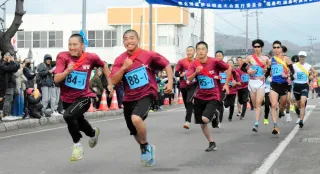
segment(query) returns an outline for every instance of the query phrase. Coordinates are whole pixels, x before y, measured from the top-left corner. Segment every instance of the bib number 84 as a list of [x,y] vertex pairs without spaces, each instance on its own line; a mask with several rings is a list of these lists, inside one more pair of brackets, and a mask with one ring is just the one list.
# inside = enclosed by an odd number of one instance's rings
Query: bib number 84
[[69,74],[66,79],[67,83],[73,83],[75,86],[77,82],[77,76],[74,76],[74,77],[70,74]]

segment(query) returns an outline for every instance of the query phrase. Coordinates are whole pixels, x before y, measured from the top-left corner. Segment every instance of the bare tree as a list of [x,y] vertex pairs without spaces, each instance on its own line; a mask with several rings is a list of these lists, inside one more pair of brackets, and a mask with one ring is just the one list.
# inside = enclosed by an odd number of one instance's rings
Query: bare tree
[[15,15],[14,19],[11,25],[8,29],[7,31],[0,31],[0,51],[3,52],[10,52],[10,54],[15,55],[15,51],[12,45],[11,40],[14,35],[15,35],[23,21],[22,20],[23,15],[27,12],[25,11],[24,10],[24,0],[16,0],[16,4]]

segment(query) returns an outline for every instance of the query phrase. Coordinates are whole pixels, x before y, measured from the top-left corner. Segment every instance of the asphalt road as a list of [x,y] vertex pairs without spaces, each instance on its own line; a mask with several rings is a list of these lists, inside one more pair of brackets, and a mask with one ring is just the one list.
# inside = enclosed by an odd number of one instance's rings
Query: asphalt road
[[296,115],[292,113],[293,123],[287,124],[279,123],[281,135],[271,135],[272,124],[266,125],[260,124],[259,133],[251,132],[254,121],[254,111],[248,111],[244,121],[235,116],[233,122],[229,123],[225,112],[224,122],[221,129],[210,129],[219,149],[214,152],[204,152],[209,145],[202,133],[199,125],[192,124],[190,131],[182,128],[184,121],[184,108],[167,109],[167,111],[151,113],[146,121],[148,130],[148,142],[156,145],[156,166],[147,168],[140,164],[140,149],[128,131],[123,117],[112,117],[102,120],[94,120],[92,125],[100,127],[101,133],[98,145],[92,149],[87,144],[88,137],[83,138],[81,142],[84,147],[84,157],[81,161],[73,162],[69,161],[73,143],[65,125],[46,126],[34,129],[22,130],[0,134],[0,174],[130,174],[142,174],[146,173],[157,174],[210,174],[249,174],[253,173],[262,174],[266,173],[283,174],[304,173],[316,174],[320,172],[319,161],[320,149],[318,139],[302,139],[306,138],[320,138],[318,122],[320,121],[319,115],[320,111],[316,108],[311,112],[318,103],[316,99],[309,102],[308,112],[311,113],[302,130],[295,128]]

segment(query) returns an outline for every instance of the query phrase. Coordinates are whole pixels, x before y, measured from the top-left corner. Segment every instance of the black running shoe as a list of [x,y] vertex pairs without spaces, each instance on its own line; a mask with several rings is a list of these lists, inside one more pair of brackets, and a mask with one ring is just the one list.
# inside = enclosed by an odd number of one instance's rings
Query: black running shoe
[[300,117],[300,109],[297,107],[295,107],[295,111],[298,117]]
[[285,116],[284,112],[279,112],[279,118],[283,118],[281,117]]
[[204,151],[208,152],[212,151],[217,150],[217,147],[215,142],[210,142],[209,145],[209,147]]
[[303,120],[300,120],[299,125],[300,128],[303,128],[304,125]]

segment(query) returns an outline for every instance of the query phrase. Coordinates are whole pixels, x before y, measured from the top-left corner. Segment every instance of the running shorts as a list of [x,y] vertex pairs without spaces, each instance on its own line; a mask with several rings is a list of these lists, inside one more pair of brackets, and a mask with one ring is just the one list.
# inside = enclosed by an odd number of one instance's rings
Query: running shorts
[[270,90],[272,90],[277,93],[278,93],[279,97],[285,95],[287,95],[288,89],[288,83],[278,84],[280,83],[271,82],[270,86]]
[[248,88],[250,92],[257,92],[257,90],[261,89],[265,89],[265,82],[262,80],[256,80],[250,79],[249,81]]
[[135,101],[123,102],[124,110],[124,115],[127,126],[130,132],[130,135],[136,135],[137,133],[136,129],[132,122],[132,118],[131,120],[132,115],[136,115],[139,116],[144,120],[147,118],[149,110],[150,110],[151,104],[153,100],[153,97],[151,96],[146,96],[139,100]]
[[297,101],[298,101],[302,98],[300,97],[303,96],[308,97],[309,91],[309,85],[307,83],[303,84],[299,84],[295,83],[293,89],[294,96]]
[[219,106],[220,102],[215,100],[211,100],[207,101],[195,98],[194,99],[194,108],[195,124],[204,124],[204,122],[202,120],[202,116],[203,116],[207,118],[211,121],[212,121],[215,114],[217,115],[217,110]]

